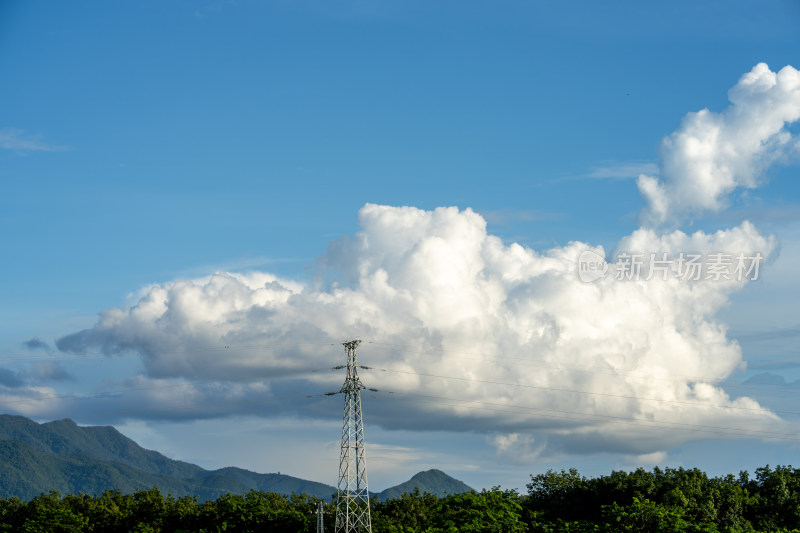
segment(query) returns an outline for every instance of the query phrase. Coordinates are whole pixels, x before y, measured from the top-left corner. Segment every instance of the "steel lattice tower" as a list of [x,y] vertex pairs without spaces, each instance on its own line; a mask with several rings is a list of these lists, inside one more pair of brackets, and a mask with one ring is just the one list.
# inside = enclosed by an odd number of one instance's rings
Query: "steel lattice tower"
[[335,529],[335,533],[372,533],[365,453],[365,444],[360,391],[365,388],[358,377],[356,349],[361,340],[353,340],[343,343],[347,354],[346,378],[340,392],[345,395],[343,426],[341,444]]

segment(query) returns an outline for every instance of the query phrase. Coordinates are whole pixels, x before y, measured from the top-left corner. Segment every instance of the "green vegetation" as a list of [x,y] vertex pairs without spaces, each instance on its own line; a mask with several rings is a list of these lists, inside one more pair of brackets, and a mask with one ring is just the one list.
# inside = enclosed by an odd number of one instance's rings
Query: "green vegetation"
[[157,487],[163,492],[178,496],[195,495],[201,500],[215,499],[229,493],[243,494],[253,489],[277,492],[283,494],[304,493],[327,498],[336,488],[324,484],[275,473],[261,474],[233,467],[209,471],[196,465],[171,459],[155,451],[145,449],[110,426],[81,427],[71,420],[67,419],[40,424],[21,416],[0,415],[0,497],[18,497],[25,500],[50,491],[57,491],[63,494],[101,494],[107,490],[119,490],[124,493]]
[[[442,496],[417,491],[384,501],[372,499],[373,530],[377,533],[404,533],[477,532],[503,533],[666,532],[675,533],[800,532],[800,470],[786,466],[768,467],[757,469],[752,479],[745,471],[738,476],[711,478],[697,469],[655,469],[651,471],[617,472],[589,480],[573,470],[532,475],[526,495],[495,489]],[[203,503],[194,497],[164,497],[157,488],[127,494],[109,490],[100,496],[43,494],[25,502],[17,498],[0,499],[0,532],[256,532],[315,532],[318,497],[303,495],[283,496],[273,492],[251,491],[244,495],[226,495]],[[326,531],[334,531],[334,506],[325,503]]]
[[756,470],[754,480],[745,471],[736,476],[710,478],[698,469],[655,469],[651,472],[640,469],[630,473],[619,472],[593,479],[584,478],[574,469],[558,472],[549,471],[532,477],[528,486],[528,496],[522,499],[528,514],[527,521],[531,531],[544,533],[605,531],[614,532],[777,532],[800,531],[800,470],[782,466],[772,469],[767,466]]
[[433,469],[421,472],[413,476],[410,480],[395,486],[386,489],[377,495],[383,501],[400,497],[405,493],[411,493],[416,489],[422,493],[429,493],[441,497],[451,494],[456,494],[468,492],[473,492],[472,488],[460,481],[453,478],[442,471],[437,469]]
[[[227,494],[244,494],[251,490],[289,494],[306,494],[327,499],[337,489],[325,484],[276,473],[263,474],[233,467],[210,471],[190,463],[170,459],[155,451],[145,449],[110,426],[96,426],[82,427],[68,419],[39,424],[22,416],[0,415],[0,497],[17,497],[26,500],[50,491],[57,491],[62,494],[101,494],[108,490],[118,490],[125,494],[156,487],[162,492],[176,496],[197,496],[199,501],[212,500]],[[472,491],[470,487],[439,470],[429,470],[396,487],[390,487],[378,495],[382,501],[416,489],[441,496]]]
[[[279,474],[260,474],[232,467],[211,471],[146,450],[111,427],[79,427],[69,419],[40,424],[23,417],[0,415],[0,498],[0,532],[244,532],[253,531],[290,532],[315,531],[317,503],[335,492],[334,487]],[[573,470],[532,475],[527,494],[495,489],[477,492],[437,469],[417,474],[408,482],[386,490],[372,500],[373,531],[379,533],[490,532],[570,533],[599,532],[703,532],[707,533],[800,532],[800,470],[785,466],[758,468],[752,477],[746,472],[712,479],[698,469],[641,469],[588,479]],[[328,503],[326,507],[326,530],[334,531],[334,508]]]
[[[109,491],[98,497],[83,495],[61,497],[56,493],[43,494],[26,503],[16,498],[0,500],[0,532],[90,532],[94,533],[127,532],[254,532],[292,533],[316,531],[316,509],[319,499],[305,495],[287,497],[274,493],[253,490],[245,495],[225,495],[214,501],[199,502],[196,498],[186,497],[179,498],[165,497],[156,488],[125,495],[118,491]],[[460,531],[489,532],[523,532],[526,526],[520,521],[522,509],[515,495],[494,491],[478,493],[466,493],[442,498],[417,492],[384,502],[373,499],[373,528],[376,532],[456,532]],[[326,504],[325,509],[326,531],[333,531],[335,519],[333,504]]]

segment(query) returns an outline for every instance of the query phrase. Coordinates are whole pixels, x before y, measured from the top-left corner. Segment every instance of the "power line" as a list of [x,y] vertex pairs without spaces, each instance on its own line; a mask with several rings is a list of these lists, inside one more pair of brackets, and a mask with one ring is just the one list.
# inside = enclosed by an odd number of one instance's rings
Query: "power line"
[[[38,402],[43,400],[60,399],[72,399],[76,400],[99,399],[111,395],[129,392],[165,389],[184,387],[206,383],[213,383],[223,381],[223,380],[209,378],[207,379],[159,385],[152,385],[137,387],[128,387],[105,391],[100,391],[87,395],[80,396],[73,394],[42,396],[35,398],[2,401],[0,399],[0,405]],[[326,371],[329,369],[308,369],[304,370],[280,374],[258,374],[245,377],[235,378],[226,378],[223,382],[248,381],[253,381],[266,378],[272,379],[289,378],[304,374],[309,374]]]
[[[236,404],[273,403],[279,401],[300,399],[309,397],[308,395],[300,394],[291,395],[271,396],[267,398],[259,397],[246,400],[236,400],[218,401],[190,404],[170,404],[162,405],[157,408],[153,408],[132,410],[119,410],[93,411],[89,414],[93,416],[111,416],[140,415],[144,413],[159,413],[179,411],[200,410],[208,411],[210,407]],[[48,420],[53,417],[34,417],[31,419],[38,420]],[[60,416],[75,417],[74,413]]]
[[[631,417],[627,417],[526,406],[517,404],[506,404],[440,396],[391,391],[375,391],[375,398],[391,399],[404,396],[416,399],[422,402],[451,407],[457,407],[453,403],[469,405],[474,409],[485,411],[508,413],[518,415],[533,411],[543,418],[577,421],[586,423],[601,420],[605,422],[658,429],[666,429],[732,436],[756,437],[792,441],[800,441],[799,437],[793,437],[792,433],[752,430],[738,427],[698,425],[669,421],[652,421]],[[98,411],[92,412],[92,416],[118,416],[131,415],[140,416],[146,413],[158,413],[197,410],[209,411],[209,407],[238,404],[249,404],[265,402],[272,403],[283,401],[326,396],[326,393],[310,394],[297,394],[254,398],[247,400],[234,400],[205,402],[197,404],[172,404],[146,409]],[[74,416],[73,413],[66,416]]]
[[[744,428],[725,426],[715,426],[690,424],[681,422],[651,420],[633,417],[627,417],[615,415],[607,415],[596,413],[590,413],[526,406],[515,404],[507,404],[438,396],[413,393],[386,391],[377,391],[393,395],[409,396],[457,402],[468,404],[479,404],[507,408],[505,409],[496,409],[492,407],[485,408],[489,410],[520,414],[520,411],[507,410],[511,408],[525,411],[550,412],[560,414],[575,415],[585,417],[610,419],[613,421],[628,422],[649,427],[660,427],[676,429],[691,428],[704,431],[708,428],[712,429],[727,430],[760,436],[790,436],[795,440],[800,440],[796,433],[777,432],[758,430],[752,430]],[[568,419],[581,420],[573,417],[556,417]],[[441,402],[431,402],[443,405],[454,405]]]
[[[625,376],[636,379],[649,380],[654,379],[658,381],[669,381],[679,383],[684,383],[688,380],[693,382],[716,383],[722,381],[716,377],[710,376],[697,376],[664,372],[659,375],[653,374],[643,374],[619,370],[579,368],[563,363],[556,363],[543,359],[505,355],[501,356],[445,349],[441,348],[439,352],[450,354],[462,354],[454,357],[479,361],[490,359],[506,362],[510,360],[533,366],[575,372],[594,374],[602,374],[614,376]],[[377,341],[366,341],[369,343],[402,348],[408,353],[413,353],[418,355],[429,356],[430,352],[421,351],[409,346],[393,343],[385,343]],[[730,384],[725,388],[742,388],[762,390],[772,390],[767,388]],[[661,376],[673,376],[677,379],[671,379]]]
[[[607,423],[631,425],[661,429],[669,429],[733,436],[759,437],[800,442],[800,438],[791,433],[774,432],[750,430],[743,428],[696,425],[665,421],[661,422],[655,421],[651,423],[642,419],[619,417],[612,415],[591,414],[531,407],[526,406],[497,404],[475,400],[467,400],[410,393],[381,391],[393,396],[398,395],[420,397],[423,402],[454,407],[453,403],[446,403],[435,399],[439,399],[463,403],[475,403],[489,405],[498,405],[506,408],[486,407],[475,407],[478,409],[496,412],[501,412],[517,414],[524,414],[524,411],[541,411],[552,412],[558,414],[539,414],[544,418],[548,418],[589,422],[586,418],[608,418]],[[564,415],[578,415],[576,416],[562,416]],[[388,400],[391,396],[385,396]]]
[[[723,405],[677,400],[671,400],[618,394],[567,389],[526,384],[512,383],[461,377],[382,368],[370,368],[378,371],[407,374],[444,379],[535,389],[587,395],[593,395],[645,401],[669,403],[738,410],[796,415],[800,415],[800,412],[770,409]],[[90,399],[132,391],[162,389],[190,386],[196,384],[221,380],[206,379],[187,382],[139,387],[132,387],[96,392],[87,396],[78,396],[74,394],[43,396],[36,398],[0,401],[0,405],[30,403],[53,399]],[[255,375],[239,378],[227,378],[223,381],[243,381],[267,378],[273,379],[296,376],[298,371],[294,371],[289,374],[275,374],[275,373]],[[282,345],[263,345],[273,347],[320,345],[331,345],[329,343],[306,344]],[[308,369],[298,372],[301,373],[312,373],[319,372],[324,369]],[[230,349],[229,346],[221,349]]]
[[[495,404],[479,401],[421,395],[415,395],[421,398],[426,398],[501,407],[507,409],[495,409],[484,407],[486,409],[519,414],[519,411],[509,411],[507,407],[572,416],[559,416],[552,414],[540,414],[541,417],[580,420],[574,416],[608,419],[610,423],[624,423],[650,427],[659,427],[728,435],[761,436],[765,438],[787,438],[779,436],[791,434],[774,432],[761,432],[741,428],[710,426],[692,428],[690,424],[666,421],[654,423],[642,419],[617,417],[609,415],[564,411],[515,405]],[[797,412],[699,403],[686,401],[639,397],[638,396],[576,390],[459,377],[430,374],[392,369],[374,368],[378,371],[411,374],[427,377],[492,384],[497,385],[529,388],[579,394],[605,396],[646,401],[660,402],[771,413],[800,414]],[[0,401],[0,404],[12,404],[38,402],[45,400],[70,398],[77,400],[99,399],[110,395],[136,391],[184,387],[202,383],[212,383],[219,380],[205,379],[187,382],[124,388],[98,392],[86,396],[66,395],[56,395],[20,400]],[[190,353],[200,351],[215,351],[245,348],[281,348],[307,346],[334,346],[335,343],[320,343],[270,344],[254,345],[229,345],[214,348],[165,351],[159,353]],[[264,378],[278,379],[296,376],[297,372],[286,374],[266,374],[235,378],[228,378],[223,381],[247,381]],[[298,373],[316,373],[322,369],[304,369]],[[728,432],[710,431],[704,428],[711,428]],[[410,396],[414,393],[396,393]],[[376,344],[389,344],[372,342]],[[787,440],[799,440],[791,438]],[[185,407],[191,409],[196,407]]]
[[[426,403],[455,407],[454,403],[469,404],[475,409],[485,411],[509,413],[519,415],[528,412],[536,412],[542,418],[569,420],[581,422],[592,422],[599,418],[609,423],[629,425],[658,429],[666,429],[732,436],[759,437],[781,440],[800,441],[800,437],[792,437],[792,433],[761,431],[733,427],[698,425],[668,421],[651,421],[629,417],[578,412],[527,406],[516,404],[506,404],[422,394],[382,390],[373,395],[377,399],[396,399],[402,395]],[[296,394],[254,398],[246,400],[235,400],[204,402],[197,404],[170,404],[148,409],[93,411],[91,416],[117,416],[197,410],[209,411],[209,407],[238,404],[273,403],[280,401],[319,397],[326,397],[325,392],[315,394]],[[75,416],[73,412],[65,416]]]
[[[29,355],[24,353],[7,355],[0,356],[0,360],[59,360],[68,359],[111,358],[117,357],[142,356],[145,348],[137,351],[132,351],[128,350],[115,353],[95,352],[86,352],[79,354],[68,352],[62,352],[58,354],[38,355]],[[160,354],[172,354],[191,353],[214,352],[236,349],[253,348],[267,349],[282,348],[305,347],[328,346],[335,346],[336,342],[321,342],[319,343],[256,344],[250,345],[228,345],[200,348],[190,348],[170,350],[153,350],[153,352]]]
[[393,369],[376,368],[370,367],[369,369],[379,371],[414,375],[444,379],[488,384],[521,388],[526,388],[596,396],[600,396],[647,401],[679,404],[728,409],[751,411],[770,413],[779,413],[796,415],[800,415],[800,412],[733,406],[676,400],[643,397],[610,393],[582,391],[581,390],[513,383],[452,376],[441,375]]
[[[544,359],[535,359],[505,355],[499,356],[445,349],[438,350],[448,354],[461,354],[454,357],[478,361],[489,359],[499,360],[504,362],[513,361],[533,366],[563,371],[585,373],[597,375],[626,376],[633,379],[646,380],[667,381],[675,383],[684,383],[688,381],[711,383],[720,383],[718,377],[698,376],[669,373],[661,375],[635,373],[619,370],[576,368],[572,365],[551,362]],[[143,355],[141,351],[128,351],[128,352],[108,354],[97,352],[78,354],[24,355],[20,354],[0,356],[0,361],[56,361],[70,359],[86,359],[95,358],[108,359]],[[252,348],[269,349],[318,346],[334,346],[338,343],[320,342],[313,343],[254,344],[250,345],[226,345],[213,347],[172,350],[153,350],[156,354],[200,353]],[[368,343],[401,348],[407,352],[422,355],[430,355],[430,353],[414,349],[410,346],[394,343],[388,343],[377,341],[365,341]],[[724,385],[725,390],[735,389],[748,390],[774,391],[774,388],[729,383]],[[782,393],[798,394],[800,390],[785,389]],[[665,376],[677,376],[673,380]]]

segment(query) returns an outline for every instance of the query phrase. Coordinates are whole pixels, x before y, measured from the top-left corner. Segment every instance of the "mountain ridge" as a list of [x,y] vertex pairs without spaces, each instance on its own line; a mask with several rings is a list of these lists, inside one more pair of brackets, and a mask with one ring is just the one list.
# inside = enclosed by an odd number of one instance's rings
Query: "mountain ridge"
[[[16,497],[27,499],[54,490],[64,494],[74,493],[97,494],[114,489],[126,492],[157,487],[163,492],[177,496],[192,495],[201,500],[215,499],[227,493],[244,493],[250,490],[261,490],[283,494],[302,493],[328,500],[336,493],[336,487],[279,473],[259,473],[236,467],[226,467],[215,470],[207,470],[192,463],[171,459],[156,451],[143,448],[111,426],[80,426],[70,419],[62,419],[40,424],[23,416],[0,414],[0,497]],[[470,487],[437,469],[415,474],[409,481],[374,494],[385,500],[417,489],[439,495],[469,491]]]

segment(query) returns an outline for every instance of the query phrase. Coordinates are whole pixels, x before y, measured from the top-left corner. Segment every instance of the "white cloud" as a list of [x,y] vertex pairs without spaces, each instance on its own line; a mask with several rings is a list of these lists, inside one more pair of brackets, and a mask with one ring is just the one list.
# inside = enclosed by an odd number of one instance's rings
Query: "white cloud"
[[14,151],[22,153],[36,151],[62,151],[67,149],[65,147],[51,144],[46,142],[38,135],[27,134],[24,130],[12,128],[2,128],[0,131],[0,148]]
[[652,453],[629,457],[629,464],[633,466],[654,466],[666,464],[669,458],[667,453],[663,451],[658,451]]
[[706,109],[686,115],[679,129],[663,139],[660,151],[661,179],[642,173],[638,180],[639,189],[647,203],[643,218],[648,224],[679,223],[686,218],[698,215],[707,210],[718,211],[726,206],[730,194],[738,188],[754,188],[760,184],[766,169],[779,158],[797,151],[798,145],[785,126],[800,119],[800,72],[788,65],[776,73],[771,71],[766,64],[760,63],[742,77],[728,93],[731,105],[719,114]]
[[[750,398],[732,397],[719,385],[743,364],[741,349],[716,317],[748,279],[684,281],[674,277],[620,281],[611,274],[587,284],[578,279],[577,260],[587,249],[605,257],[605,250],[578,241],[538,252],[487,233],[485,218],[471,210],[445,206],[434,210],[366,204],[359,212],[360,232],[331,243],[319,261],[320,275],[313,285],[289,281],[264,272],[225,273],[145,287],[131,306],[102,311],[96,325],[58,340],[62,352],[141,353],[145,373],[126,384],[139,390],[113,395],[100,408],[88,402],[69,404],[84,412],[109,417],[193,419],[241,415],[340,418],[340,401],[306,394],[338,390],[343,375],[316,371],[343,362],[342,339],[361,338],[371,342],[360,350],[365,383],[382,391],[366,398],[368,422],[390,429],[478,432],[491,437],[499,453],[531,459],[569,453],[613,452],[650,457],[687,441],[710,437],[765,437],[784,430],[782,420]],[[708,111],[688,117],[681,130],[669,138],[662,158],[664,182],[644,177],[639,182],[654,217],[663,220],[695,209],[716,207],[733,186],[755,184],[758,174],[779,150],[782,124],[793,111],[785,96],[797,71],[785,69],[775,76],[760,64],[730,92],[734,107],[710,120]],[[778,244],[746,221],[737,227],[712,233],[640,229],[621,239],[615,250],[645,253],[725,253],[770,256]],[[689,132],[703,131],[711,120],[725,139],[697,152]],[[698,182],[707,183],[708,196],[693,194]]]
[[[374,342],[361,348],[363,364],[391,371],[365,371],[366,385],[399,394],[370,399],[370,421],[394,429],[444,429],[512,435],[537,434],[536,450],[571,449],[584,452],[602,449],[645,454],[704,435],[696,431],[713,424],[767,431],[778,419],[748,398],[732,399],[717,385],[742,364],[740,349],[712,317],[746,281],[688,283],[677,279],[625,282],[608,277],[587,285],[576,274],[577,257],[589,246],[576,242],[539,253],[516,244],[506,245],[487,232],[484,219],[469,209],[439,208],[432,211],[367,204],[358,214],[362,230],[352,238],[333,242],[320,262],[332,279],[318,288],[289,282],[264,273],[239,274],[222,272],[203,278],[146,287],[133,307],[103,311],[96,326],[58,340],[60,350],[75,351],[100,348],[109,353],[141,351],[146,371],[136,386],[202,379],[203,383],[141,391],[138,401],[119,399],[141,417],[203,418],[243,412],[268,416],[283,412],[336,417],[340,402],[301,399],[304,394],[339,389],[340,374],[304,372],[342,362],[342,347],[291,346],[298,343],[333,343],[358,336]],[[775,244],[747,224],[712,234],[639,230],[619,243],[628,249],[761,252],[768,256]],[[528,436],[517,436],[507,446],[531,444]],[[264,385],[241,378],[277,376]],[[213,406],[207,409],[168,409],[191,404]]]
[[498,455],[510,462],[520,464],[530,464],[536,461],[545,448],[545,443],[539,443],[537,439],[534,435],[530,434],[511,433],[496,435],[490,439],[491,444],[495,447]]
[[57,391],[53,388],[41,386],[9,386],[7,383],[0,385],[0,405],[7,412],[11,412],[30,417],[38,417],[41,413],[46,412],[50,409],[57,403],[58,395]]

